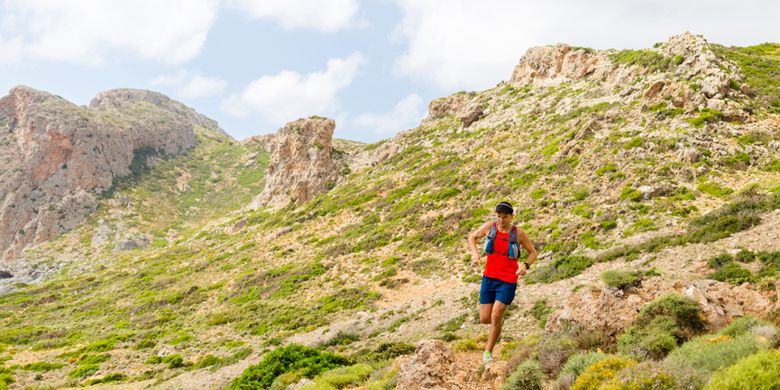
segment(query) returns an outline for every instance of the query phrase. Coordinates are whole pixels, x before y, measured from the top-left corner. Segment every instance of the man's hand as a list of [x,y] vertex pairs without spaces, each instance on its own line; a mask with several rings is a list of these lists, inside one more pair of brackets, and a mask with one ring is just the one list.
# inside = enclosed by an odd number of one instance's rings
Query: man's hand
[[477,253],[473,253],[472,251],[472,266],[479,266],[481,262],[480,256]]
[[517,271],[516,274],[518,277],[522,277],[526,275],[527,271],[525,264],[526,263],[520,263]]

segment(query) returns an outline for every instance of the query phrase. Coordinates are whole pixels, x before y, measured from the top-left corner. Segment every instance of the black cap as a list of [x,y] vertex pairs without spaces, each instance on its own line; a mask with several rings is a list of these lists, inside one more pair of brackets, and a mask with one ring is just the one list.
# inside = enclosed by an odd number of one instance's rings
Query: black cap
[[509,214],[514,214],[512,205],[510,203],[506,202],[502,202],[498,204],[497,203],[495,211],[504,213]]

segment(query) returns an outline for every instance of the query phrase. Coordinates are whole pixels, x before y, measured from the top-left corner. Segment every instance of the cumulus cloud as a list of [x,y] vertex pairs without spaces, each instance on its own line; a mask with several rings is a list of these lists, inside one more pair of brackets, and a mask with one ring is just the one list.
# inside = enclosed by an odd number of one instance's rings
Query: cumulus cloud
[[423,99],[417,94],[413,93],[408,95],[399,101],[390,112],[382,113],[364,113],[357,116],[351,121],[351,125],[356,128],[366,130],[376,135],[387,135],[416,126],[425,115],[425,108]]
[[229,114],[238,117],[247,117],[256,113],[265,121],[275,126],[280,126],[287,122],[301,117],[313,115],[336,115],[338,108],[338,92],[350,85],[364,59],[358,52],[347,57],[328,60],[325,70],[304,74],[289,70],[284,70],[275,75],[263,76],[251,82],[240,94],[231,96],[223,102],[222,109]]
[[175,89],[177,95],[186,98],[205,98],[219,95],[224,91],[226,84],[226,80],[216,77],[207,77],[197,72],[193,72],[185,70],[181,70],[174,74],[159,76],[151,81],[152,85],[157,85],[171,87]]
[[0,53],[0,60],[9,61],[15,60],[40,59],[91,65],[102,64],[115,55],[130,55],[137,58],[175,64],[184,62],[193,58],[199,53],[217,14],[218,4],[216,0],[189,0],[185,2],[173,0],[38,0],[34,1],[16,0],[5,0],[0,18]]
[[586,2],[574,0],[539,2],[508,0],[485,0],[477,2],[468,0],[437,1],[433,0],[395,0],[403,15],[392,36],[407,44],[406,51],[396,59],[394,67],[399,74],[448,90],[486,88],[509,78],[513,67],[528,48],[562,42],[601,49],[614,48],[643,48],[685,31],[703,35],[711,42],[733,45],[748,45],[777,40],[780,33],[776,19],[780,12],[780,3],[762,0],[744,2],[737,8],[732,1],[712,0],[704,8],[698,2],[673,0],[643,1],[603,0]]
[[274,20],[287,30],[299,28],[316,30],[324,32],[334,32],[352,27],[359,27],[364,25],[368,22],[357,17],[358,5],[357,0],[233,0],[231,4],[247,11],[251,17],[262,19],[269,19]]

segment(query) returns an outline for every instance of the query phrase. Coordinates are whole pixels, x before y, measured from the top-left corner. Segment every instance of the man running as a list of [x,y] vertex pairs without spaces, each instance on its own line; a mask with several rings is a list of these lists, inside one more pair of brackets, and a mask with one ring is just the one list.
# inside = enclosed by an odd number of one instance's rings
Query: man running
[[[537,257],[537,253],[530,241],[526,232],[511,223],[515,213],[513,207],[507,202],[501,202],[496,207],[496,221],[487,222],[470,234],[468,240],[472,255],[472,263],[477,267],[480,263],[480,256],[476,243],[478,239],[487,236],[486,244],[487,262],[483,274],[480,292],[480,319],[483,324],[490,324],[489,334],[483,357],[483,364],[489,363],[492,359],[492,351],[501,333],[504,313],[515,297],[518,277],[524,276]],[[518,244],[525,248],[528,253],[528,261],[518,264],[519,252]]]

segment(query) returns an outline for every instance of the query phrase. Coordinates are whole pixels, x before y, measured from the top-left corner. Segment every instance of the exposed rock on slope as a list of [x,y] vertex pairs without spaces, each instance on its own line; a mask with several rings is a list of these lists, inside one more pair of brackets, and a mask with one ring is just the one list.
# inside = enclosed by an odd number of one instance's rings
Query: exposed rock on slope
[[312,117],[290,122],[280,129],[267,143],[271,157],[268,168],[264,191],[253,200],[249,208],[269,206],[273,209],[278,209],[292,202],[306,202],[327,188],[334,185],[339,176],[338,167],[333,158],[332,137],[336,122],[328,118]]
[[195,128],[221,132],[215,122],[158,93],[126,89],[103,92],[94,99],[89,108],[77,106],[58,96],[26,87],[16,87],[5,97],[0,100],[0,168],[0,251],[5,259],[14,258],[28,245],[42,242],[71,229],[82,221],[97,206],[96,195],[111,188],[114,178],[131,174],[131,164],[137,152],[171,154],[181,153],[197,144]]
[[704,279],[687,283],[655,278],[644,282],[641,288],[626,294],[619,290],[594,288],[581,290],[571,295],[562,308],[551,315],[547,323],[546,332],[553,333],[561,330],[564,326],[576,324],[590,331],[601,331],[610,334],[616,334],[623,330],[636,320],[640,308],[651,301],[667,293],[676,292],[700,303],[709,324],[715,328],[719,328],[737,318],[748,314],[761,317],[769,314],[773,308],[772,303],[758,292],[742,286],[732,286],[727,283]]

